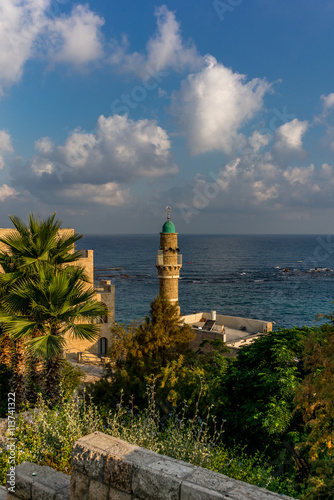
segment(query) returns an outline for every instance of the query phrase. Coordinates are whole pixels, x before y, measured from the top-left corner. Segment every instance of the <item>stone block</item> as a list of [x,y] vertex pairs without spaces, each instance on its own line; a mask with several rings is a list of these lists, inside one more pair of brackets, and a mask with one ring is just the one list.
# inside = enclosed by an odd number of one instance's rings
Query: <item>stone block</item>
[[109,436],[99,432],[81,438],[75,442],[72,451],[72,465],[74,469],[87,475],[91,478],[103,481],[104,458],[106,454],[105,451],[110,445]]
[[181,486],[180,500],[222,500],[227,499],[225,495],[210,489],[197,485],[186,482],[184,482]]
[[15,496],[23,500],[30,500],[32,497],[32,485],[34,481],[34,476],[31,475],[39,470],[39,466],[27,462],[23,462],[23,463],[16,467],[15,472],[16,472],[15,483]]
[[120,490],[131,494],[131,485],[133,466],[139,461],[149,460],[151,456],[150,452],[146,453],[146,451],[139,448],[139,447],[131,445],[117,438],[110,438],[110,445],[107,451],[107,455],[105,460],[104,479],[105,484],[108,484],[117,490]]
[[[97,480],[101,483],[108,485],[126,492],[131,492],[131,480],[133,464],[141,449],[116,438],[104,434],[99,432],[95,432],[78,440],[74,445],[72,453],[73,461],[72,459],[73,469],[84,474],[90,478]],[[142,454],[147,452],[143,449]]]
[[[223,498],[227,498],[230,500],[274,500],[279,498],[289,500],[290,497],[285,496],[274,493],[262,488],[257,487],[241,481],[232,479],[225,475],[201,468],[196,467],[191,475],[186,478],[181,487],[181,496],[180,500],[196,500],[200,498],[204,500],[211,500]],[[198,496],[195,491],[201,491],[201,487],[203,490],[203,496]]]
[[132,500],[132,498],[131,494],[119,490],[113,489],[115,488],[110,488],[108,500]]
[[89,486],[89,491],[88,500],[109,500],[109,486],[106,485],[99,482],[95,480],[91,480]]
[[61,496],[56,500],[65,500],[69,498],[70,477],[47,466],[39,466],[28,462],[24,462],[16,467],[16,477],[15,494],[14,496],[22,500],[55,500],[57,494]]
[[70,491],[70,496],[71,500],[88,500],[89,486],[89,477],[82,473],[74,469],[73,468],[71,476]]
[[235,487],[228,495],[229,499],[234,500],[277,500],[279,499],[294,500],[289,497],[272,492],[268,491],[268,490],[244,483]]
[[60,493],[56,493],[55,500],[69,500],[70,498],[70,496],[69,491],[64,491]]
[[133,466],[131,462],[127,462],[117,458],[108,456],[106,460],[104,472],[104,476],[106,484],[112,485],[116,488],[129,493],[131,492],[131,488],[132,468]]
[[35,500],[54,500],[55,494],[55,489],[44,484],[42,484],[38,482],[37,482],[32,485],[32,499]]
[[202,468],[198,467],[194,467],[192,474],[188,476],[183,486],[189,486],[191,485],[200,486],[209,490],[214,491],[221,494],[229,494],[239,486],[245,486],[246,483],[232,479],[225,475]]
[[193,467],[190,465],[185,465],[181,462],[163,457],[159,458],[159,455],[155,455],[155,458],[149,463],[145,465],[136,465],[133,470],[132,487],[133,494],[146,500],[179,500],[179,491],[183,479],[193,472]]

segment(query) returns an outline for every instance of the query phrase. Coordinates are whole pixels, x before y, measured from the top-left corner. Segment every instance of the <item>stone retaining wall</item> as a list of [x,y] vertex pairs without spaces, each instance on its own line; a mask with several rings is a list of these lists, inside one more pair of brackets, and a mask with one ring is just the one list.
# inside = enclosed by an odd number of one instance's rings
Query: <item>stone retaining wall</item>
[[16,467],[16,495],[8,493],[7,500],[268,500],[289,499],[290,497],[279,495],[211,471],[143,449],[99,432],[95,432],[78,440],[74,445],[72,454],[73,466],[71,477],[50,468],[24,463]]

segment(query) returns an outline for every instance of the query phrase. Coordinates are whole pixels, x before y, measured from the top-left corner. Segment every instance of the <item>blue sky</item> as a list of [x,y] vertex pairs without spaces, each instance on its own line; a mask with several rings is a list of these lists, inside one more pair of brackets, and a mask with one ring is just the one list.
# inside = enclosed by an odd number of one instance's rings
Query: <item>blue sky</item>
[[334,84],[333,58],[334,36],[334,2],[330,0],[252,0],[191,1],[175,2],[96,1],[83,3],[66,0],[0,0],[0,199],[0,226],[8,227],[8,213],[25,217],[31,210],[43,216],[56,211],[64,224],[84,233],[157,233],[164,221],[166,204],[172,206],[172,219],[180,233],[333,233],[334,185]]

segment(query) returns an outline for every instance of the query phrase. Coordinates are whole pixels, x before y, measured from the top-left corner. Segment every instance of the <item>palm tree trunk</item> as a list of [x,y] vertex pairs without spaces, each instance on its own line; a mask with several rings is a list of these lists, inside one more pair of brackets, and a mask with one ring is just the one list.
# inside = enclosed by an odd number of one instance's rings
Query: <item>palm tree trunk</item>
[[[28,389],[28,394],[27,396],[29,401],[33,406],[37,402],[39,393],[43,393],[44,389],[44,368],[43,361],[38,358],[30,356],[29,363]],[[36,338],[36,337],[40,336],[40,332],[37,331],[32,334],[32,338]]]
[[34,359],[30,359],[29,364],[28,388],[28,392],[27,396],[29,401],[32,405],[35,405],[38,399],[38,394],[44,392],[44,369],[43,362],[39,360]]
[[23,341],[14,341],[14,347],[13,366],[14,370],[13,383],[13,390],[16,396],[16,412],[22,411],[26,402],[26,375],[25,377],[26,369],[25,350]]
[[61,362],[61,356],[59,355],[53,358],[46,361],[45,366],[45,375],[44,379],[45,383],[45,391],[48,398],[51,404],[57,404],[59,400],[60,390],[60,382],[61,374],[60,376]]
[[12,365],[12,349],[13,345],[12,341],[7,333],[3,332],[0,332],[1,337],[0,338],[0,362],[10,368]]

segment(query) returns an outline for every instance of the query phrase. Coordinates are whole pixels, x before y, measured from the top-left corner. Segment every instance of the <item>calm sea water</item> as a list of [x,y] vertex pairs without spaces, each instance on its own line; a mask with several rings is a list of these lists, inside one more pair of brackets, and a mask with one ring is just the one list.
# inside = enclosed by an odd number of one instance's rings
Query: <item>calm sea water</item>
[[[285,327],[308,325],[313,326],[317,313],[331,313],[333,308],[334,292],[334,236],[286,236],[276,235],[272,236],[180,235],[178,242],[183,258],[183,264],[179,286],[179,301],[182,313],[188,314],[197,311],[207,311],[214,310],[222,314],[261,319],[275,322],[276,326]],[[158,292],[158,280],[155,265],[155,255],[159,247],[159,235],[115,235],[111,236],[85,236],[80,242],[79,248],[94,249],[95,263],[95,279],[110,279],[116,286],[116,321],[125,322],[144,317],[149,312],[150,304]],[[287,267],[290,271],[284,272]]]

